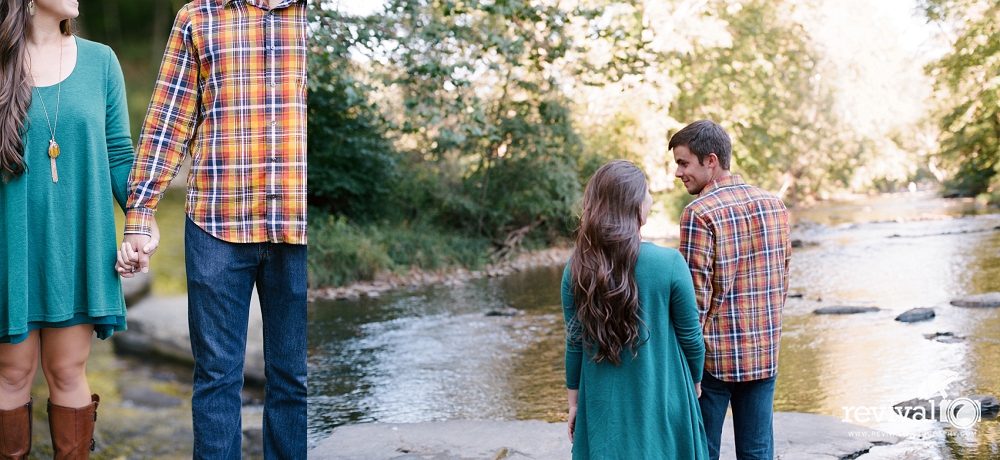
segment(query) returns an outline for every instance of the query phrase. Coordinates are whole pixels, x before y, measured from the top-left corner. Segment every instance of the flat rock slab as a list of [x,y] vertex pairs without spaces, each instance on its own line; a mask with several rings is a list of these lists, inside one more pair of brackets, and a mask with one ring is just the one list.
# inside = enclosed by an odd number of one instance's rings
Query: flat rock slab
[[981,308],[995,308],[1000,307],[1000,292],[991,292],[983,294],[973,295],[958,298],[951,301],[951,305],[960,307]]
[[[899,415],[913,419],[924,420],[931,418],[937,420],[941,420],[943,399],[940,395],[929,399],[923,399],[917,398],[902,402],[893,406],[895,410]],[[965,397],[970,400],[979,404],[979,408],[980,416],[984,419],[995,419],[1000,413],[1000,402],[997,397],[990,395],[981,395],[976,394]]]
[[[529,458],[540,460],[564,460],[569,458],[572,446],[566,435],[566,424],[535,421],[482,421],[456,420],[452,421],[403,424],[381,423],[352,425],[339,427],[308,454],[308,459],[321,460],[425,460],[506,459]],[[836,460],[866,451],[876,445],[897,443],[899,439],[828,416],[796,413],[775,413],[774,418],[776,457],[785,460]],[[723,432],[721,460],[735,460],[735,453],[733,431],[731,419],[727,419]]]
[[336,428],[329,437],[308,453],[308,459],[341,460],[416,459],[455,460],[463,459],[530,458],[540,460],[563,460],[569,457],[572,447],[567,435],[566,423],[550,423],[539,421],[488,421],[455,420],[451,421],[403,424],[383,423],[349,425]]
[[133,278],[121,278],[121,282],[123,294],[127,307],[129,308],[138,303],[149,294],[151,287],[151,274],[138,272]]
[[[875,430],[844,422],[838,418],[824,415],[788,412],[778,412],[774,414],[775,458],[782,460],[839,460],[845,458],[852,458],[878,445],[897,444],[900,438]],[[724,426],[722,444],[720,450],[720,460],[736,460],[732,422],[732,418],[727,418]]]
[[[117,351],[140,355],[154,354],[176,361],[193,364],[194,360],[191,350],[188,324],[187,297],[148,297],[128,309],[127,316],[127,330],[111,335]],[[265,382],[264,372],[262,318],[257,294],[255,289],[251,301],[244,375],[247,380],[256,383]]]
[[896,321],[905,322],[916,322],[932,319],[936,316],[933,308],[914,308],[901,314],[895,318]]
[[832,306],[830,307],[825,307],[814,310],[813,313],[823,315],[841,315],[875,312],[881,310],[876,307],[846,306]]

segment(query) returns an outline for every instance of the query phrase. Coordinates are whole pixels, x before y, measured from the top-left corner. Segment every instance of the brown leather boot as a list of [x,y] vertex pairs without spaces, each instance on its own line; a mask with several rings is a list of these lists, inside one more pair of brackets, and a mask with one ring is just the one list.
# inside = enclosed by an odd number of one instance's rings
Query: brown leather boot
[[7,460],[22,460],[27,459],[31,448],[32,418],[32,399],[27,404],[18,408],[10,410],[0,410],[0,459]]
[[55,460],[84,460],[89,459],[90,453],[95,447],[93,435],[97,414],[97,409],[100,399],[98,395],[92,394],[92,403],[80,408],[70,408],[48,403],[49,424],[50,428]]

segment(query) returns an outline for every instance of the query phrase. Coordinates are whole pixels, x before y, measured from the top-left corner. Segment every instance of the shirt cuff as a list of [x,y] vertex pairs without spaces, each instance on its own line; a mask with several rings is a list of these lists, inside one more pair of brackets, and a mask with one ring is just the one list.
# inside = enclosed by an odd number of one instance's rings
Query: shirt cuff
[[151,223],[154,215],[153,211],[146,208],[131,208],[126,211],[125,216],[125,223],[124,234],[141,234],[151,236]]

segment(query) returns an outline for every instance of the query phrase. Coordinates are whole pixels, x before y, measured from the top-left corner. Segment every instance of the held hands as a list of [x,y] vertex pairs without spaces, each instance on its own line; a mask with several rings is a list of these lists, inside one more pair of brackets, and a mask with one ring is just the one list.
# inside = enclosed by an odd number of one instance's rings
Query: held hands
[[120,276],[127,278],[133,278],[135,272],[140,271],[148,274],[150,258],[158,247],[160,239],[160,233],[154,218],[151,224],[151,235],[135,234],[125,234],[121,248],[118,252],[117,262],[115,267]]
[[694,383],[694,387],[696,392],[696,397],[700,399],[700,398],[702,394],[701,382]]

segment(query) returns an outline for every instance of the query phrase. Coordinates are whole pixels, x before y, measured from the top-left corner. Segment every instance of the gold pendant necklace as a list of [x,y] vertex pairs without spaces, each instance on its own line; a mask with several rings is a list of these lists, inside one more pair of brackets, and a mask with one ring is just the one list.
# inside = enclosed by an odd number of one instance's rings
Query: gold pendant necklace
[[37,86],[34,86],[43,109],[50,132],[50,140],[47,152],[50,160],[52,179],[54,183],[58,183],[58,175],[56,163],[56,159],[60,153],[60,148],[55,139],[55,134],[58,124],[59,107],[61,100],[62,67],[63,49],[63,42],[60,43],[59,73],[56,77],[60,79],[57,88],[57,103],[54,124],[50,122],[46,107]]

